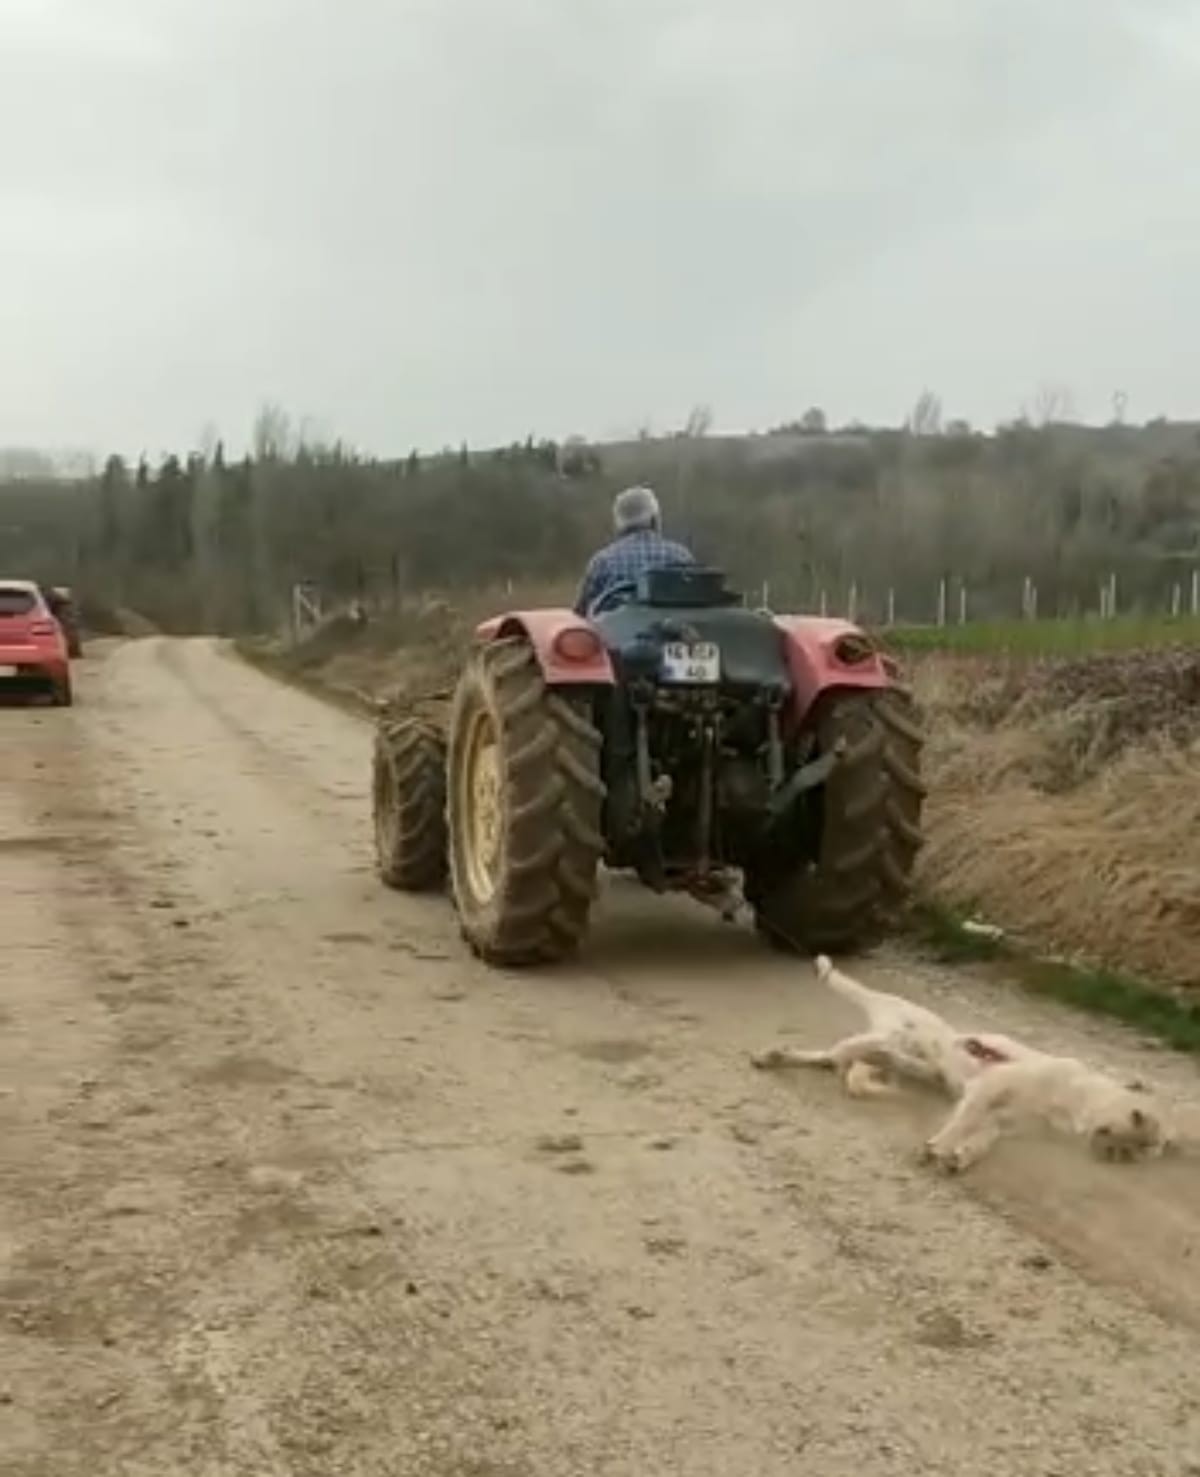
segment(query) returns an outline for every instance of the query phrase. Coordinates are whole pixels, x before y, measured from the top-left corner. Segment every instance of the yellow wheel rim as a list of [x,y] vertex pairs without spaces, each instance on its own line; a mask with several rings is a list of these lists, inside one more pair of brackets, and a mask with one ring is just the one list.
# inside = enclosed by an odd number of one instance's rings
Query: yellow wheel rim
[[473,717],[465,746],[460,793],[464,871],[470,891],[479,904],[486,905],[495,896],[500,869],[504,823],[504,811],[499,743],[494,724],[486,711]]

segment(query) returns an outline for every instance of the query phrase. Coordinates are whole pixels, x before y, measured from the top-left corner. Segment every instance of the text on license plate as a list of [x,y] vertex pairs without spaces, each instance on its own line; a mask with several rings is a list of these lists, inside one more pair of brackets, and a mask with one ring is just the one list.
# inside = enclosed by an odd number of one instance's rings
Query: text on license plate
[[0,665],[0,678],[11,678],[18,676],[18,667],[11,665]]
[[667,643],[662,649],[661,674],[663,681],[670,683],[691,684],[713,684],[718,682],[720,677],[720,654],[718,646],[713,643]]

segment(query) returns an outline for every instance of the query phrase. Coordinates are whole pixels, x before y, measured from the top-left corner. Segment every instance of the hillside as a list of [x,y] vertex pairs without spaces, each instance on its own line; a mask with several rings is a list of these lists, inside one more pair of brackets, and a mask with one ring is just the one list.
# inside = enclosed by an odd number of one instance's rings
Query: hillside
[[354,596],[383,607],[426,590],[458,591],[531,580],[574,578],[591,548],[606,535],[610,496],[629,481],[648,480],[660,490],[670,527],[749,592],[780,607],[854,609],[861,618],[922,623],[965,610],[971,619],[1016,617],[1031,589],[1043,616],[1095,610],[1105,585],[1121,610],[1159,611],[1190,603],[1193,572],[1200,567],[1200,439],[1193,424],[1154,423],[1145,427],[1014,424],[986,437],[954,425],[931,432],[856,429],[845,434],[681,435],[594,447],[529,440],[506,448],[372,461],[340,446],[301,446],[273,421],[260,429],[255,454],[233,461],[221,449],[130,467],[114,456],[94,478],[57,479],[36,475],[0,479],[0,560],[9,569],[72,582],[95,601],[140,610],[167,630],[241,632],[268,629],[285,618],[292,584],[312,580],[331,605]]

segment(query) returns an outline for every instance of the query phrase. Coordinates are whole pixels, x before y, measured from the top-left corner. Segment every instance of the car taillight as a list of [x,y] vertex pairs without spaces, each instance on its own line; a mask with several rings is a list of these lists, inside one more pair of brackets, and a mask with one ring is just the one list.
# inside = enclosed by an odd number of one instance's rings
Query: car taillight
[[560,631],[554,638],[552,645],[555,654],[566,662],[586,662],[594,659],[602,649],[602,644],[596,633],[584,627],[572,627]]
[[30,635],[34,637],[53,637],[59,633],[59,629],[55,621],[41,620],[36,620],[30,623],[29,630]]

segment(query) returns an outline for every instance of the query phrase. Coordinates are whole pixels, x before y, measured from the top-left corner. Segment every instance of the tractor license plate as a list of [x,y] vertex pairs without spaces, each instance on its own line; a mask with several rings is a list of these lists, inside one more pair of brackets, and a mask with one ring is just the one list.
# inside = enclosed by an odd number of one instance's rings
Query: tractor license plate
[[712,643],[667,643],[662,650],[661,677],[664,682],[675,684],[717,684],[720,678],[720,654],[718,646]]
[[0,665],[0,678],[12,678],[18,676],[18,667],[11,665]]

